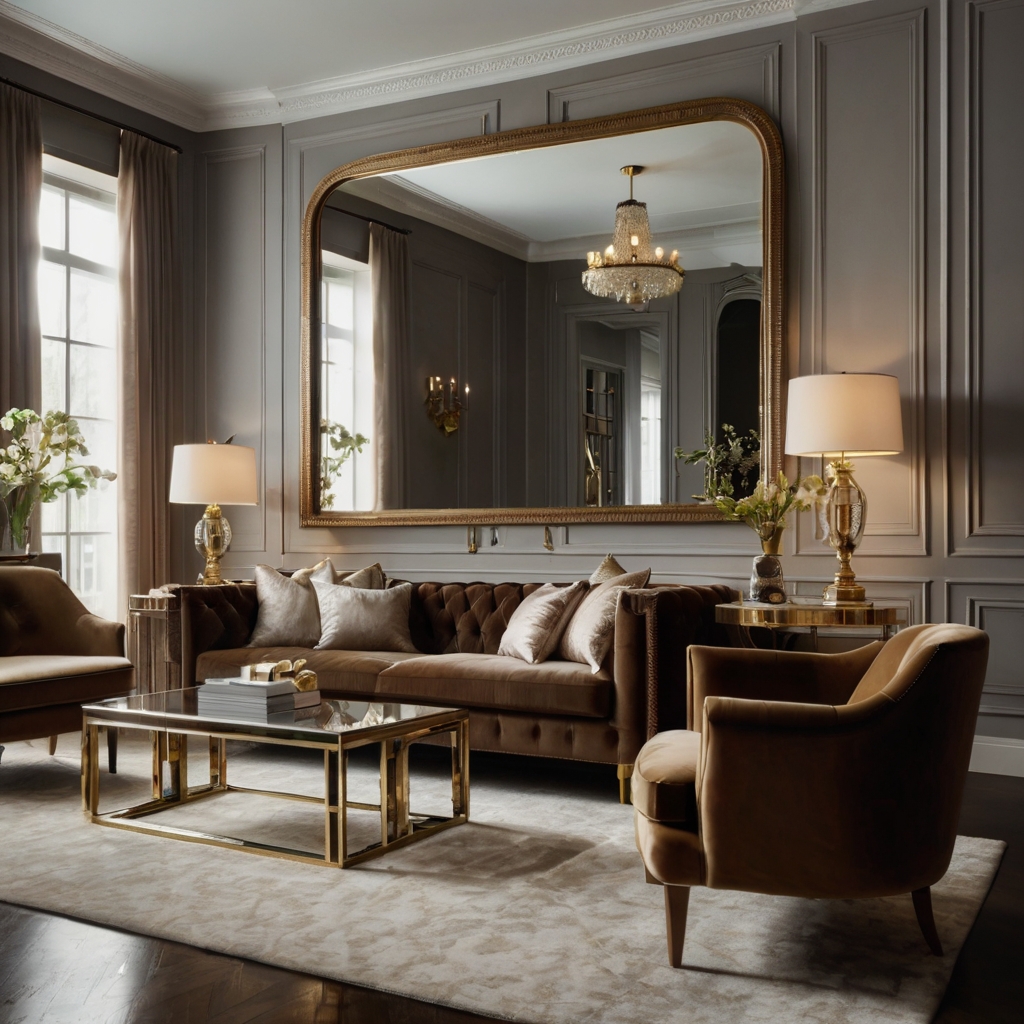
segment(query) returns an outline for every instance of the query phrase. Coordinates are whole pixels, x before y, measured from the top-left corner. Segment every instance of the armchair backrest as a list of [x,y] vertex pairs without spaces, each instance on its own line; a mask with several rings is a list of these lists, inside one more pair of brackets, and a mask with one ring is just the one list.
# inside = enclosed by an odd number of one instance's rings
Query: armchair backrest
[[56,571],[30,566],[0,566],[0,656],[33,655],[101,655],[124,656],[124,625],[112,623],[91,614]]

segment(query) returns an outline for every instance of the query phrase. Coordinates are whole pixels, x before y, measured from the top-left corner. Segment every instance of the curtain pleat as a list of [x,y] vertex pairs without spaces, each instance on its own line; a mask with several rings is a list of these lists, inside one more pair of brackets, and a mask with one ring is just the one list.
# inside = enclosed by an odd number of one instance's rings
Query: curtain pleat
[[403,464],[403,364],[409,341],[409,294],[410,258],[407,236],[379,224],[371,223],[369,253],[373,310],[373,352],[374,360],[375,436],[371,439],[376,455],[376,506],[377,510],[404,507]]
[[120,251],[119,286],[120,310],[120,400],[119,529],[121,540],[120,607],[127,608],[127,596],[170,581],[170,553],[168,491],[174,425],[175,361],[180,344],[180,276],[177,231],[177,153],[127,130],[121,135],[117,209]]
[[37,285],[40,251],[38,216],[42,179],[42,144],[39,98],[0,82],[0,414],[13,407],[38,409],[41,402],[41,345]]

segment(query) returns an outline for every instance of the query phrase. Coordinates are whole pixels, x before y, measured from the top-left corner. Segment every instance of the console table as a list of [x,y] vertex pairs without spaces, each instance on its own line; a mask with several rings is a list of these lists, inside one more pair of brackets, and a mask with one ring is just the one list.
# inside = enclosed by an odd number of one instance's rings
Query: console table
[[776,631],[787,631],[806,628],[811,633],[814,650],[818,648],[818,629],[833,627],[874,630],[883,641],[889,639],[895,630],[907,624],[906,607],[894,603],[876,602],[870,604],[826,605],[819,601],[808,600],[773,604],[754,602],[735,602],[716,605],[716,622],[748,628],[761,627]]

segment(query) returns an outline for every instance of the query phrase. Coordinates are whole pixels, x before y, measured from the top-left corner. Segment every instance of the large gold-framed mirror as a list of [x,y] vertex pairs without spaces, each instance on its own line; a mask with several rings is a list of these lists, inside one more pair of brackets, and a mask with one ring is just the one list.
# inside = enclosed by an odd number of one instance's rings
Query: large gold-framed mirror
[[[739,431],[760,429],[762,475],[775,476],[782,464],[783,153],[779,131],[764,110],[742,100],[713,98],[580,121],[526,128],[363,158],[335,169],[320,182],[307,205],[302,238],[302,383],[301,524],[307,526],[715,521],[721,518],[713,506],[692,501],[693,477],[681,477],[674,449],[695,449],[729,417]],[[624,247],[656,267],[610,295],[601,273],[585,282],[588,265],[618,262]],[[628,225],[611,246],[618,206],[636,212],[640,202],[648,207],[651,245]]]

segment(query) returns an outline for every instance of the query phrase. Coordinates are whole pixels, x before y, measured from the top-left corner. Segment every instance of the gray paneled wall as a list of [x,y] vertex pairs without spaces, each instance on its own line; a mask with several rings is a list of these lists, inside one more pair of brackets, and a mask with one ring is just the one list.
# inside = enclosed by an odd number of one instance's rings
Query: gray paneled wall
[[[787,374],[878,369],[900,376],[907,451],[897,459],[864,461],[857,471],[870,499],[869,533],[855,564],[874,595],[904,601],[914,621],[951,619],[983,625],[993,636],[993,659],[980,733],[1024,738],[1024,565],[1024,464],[1019,435],[1024,403],[1024,202],[1017,178],[1024,158],[1023,0],[879,0],[799,17],[795,22],[511,83],[289,125],[206,136],[197,176],[195,365],[209,370],[197,376],[193,434],[238,429],[260,446],[266,501],[259,511],[232,515],[241,534],[230,561],[244,574],[259,560],[295,566],[327,553],[349,567],[380,559],[389,572],[413,578],[564,579],[585,574],[610,549],[630,568],[650,564],[658,580],[743,582],[757,543],[742,525],[573,527],[554,529],[555,551],[545,551],[541,527],[485,529],[479,554],[467,554],[464,530],[438,527],[310,531],[298,525],[299,379],[299,239],[304,207],[319,178],[338,165],[367,154],[520,126],[589,116],[707,95],[731,95],[758,102],[778,119],[788,155]],[[551,487],[529,455],[554,443],[543,419],[528,410],[554,401],[544,311],[531,303],[524,324],[493,342],[507,347],[504,417],[523,429],[524,450],[506,452],[505,478],[521,481],[531,504],[544,503]],[[813,595],[831,576],[835,560],[804,521],[786,537],[785,570],[800,592]],[[464,302],[482,322],[504,301],[488,283],[475,281]],[[180,548],[185,565],[197,565],[184,528]],[[544,286],[545,270],[529,268],[530,289]],[[480,380],[476,366],[460,364],[460,372]],[[495,446],[485,433],[474,444]]]

